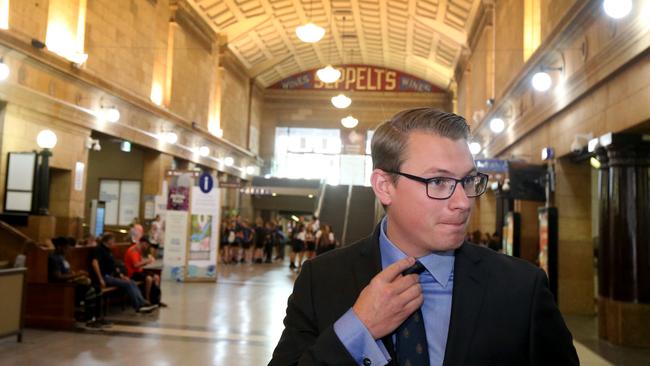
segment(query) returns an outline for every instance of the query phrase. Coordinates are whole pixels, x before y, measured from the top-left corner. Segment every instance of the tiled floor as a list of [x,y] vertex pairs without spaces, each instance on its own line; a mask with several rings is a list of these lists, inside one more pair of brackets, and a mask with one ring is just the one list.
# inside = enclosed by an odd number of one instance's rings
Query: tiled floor
[[[56,332],[27,329],[22,345],[15,342],[15,337],[0,340],[0,365],[230,365],[266,365],[281,332],[287,298],[296,275],[283,265],[269,265],[251,265],[221,266],[219,281],[213,284],[163,282],[163,296],[169,307],[147,315],[136,314],[131,309],[110,316],[116,324],[109,330],[102,331]],[[615,347],[597,339],[594,317],[567,317],[567,321],[574,334],[582,365],[650,365],[650,350]]]

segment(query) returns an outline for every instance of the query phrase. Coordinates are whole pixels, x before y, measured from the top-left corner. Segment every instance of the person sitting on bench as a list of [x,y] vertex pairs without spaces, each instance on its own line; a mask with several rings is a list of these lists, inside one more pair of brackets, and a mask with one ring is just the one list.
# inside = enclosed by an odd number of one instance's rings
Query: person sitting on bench
[[151,244],[149,237],[146,235],[139,238],[139,240],[128,248],[125,254],[124,261],[128,276],[135,281],[145,281],[145,297],[151,304],[158,305],[162,307],[166,307],[166,305],[160,301],[161,296],[160,287],[160,279],[159,275],[146,272],[144,267],[155,262],[154,257],[150,254],[144,259],[142,253],[149,253],[149,249]]
[[100,244],[94,251],[92,261],[92,266],[98,281],[102,289],[108,286],[114,286],[119,288],[125,290],[131,301],[134,309],[138,312],[151,312],[155,307],[145,300],[135,282],[120,272],[115,263],[115,260],[110,248],[115,242],[115,237],[111,234],[104,234],[101,239]]
[[99,291],[93,287],[87,272],[83,270],[77,271],[73,271],[65,257],[66,253],[70,246],[70,241],[62,237],[58,237],[51,240],[54,246],[54,251],[48,255],[48,278],[49,282],[56,282],[71,283],[75,284],[75,304],[83,304],[84,310],[84,317],[82,320],[86,322],[86,326],[92,328],[101,328],[109,323],[105,323],[101,317],[100,296]]

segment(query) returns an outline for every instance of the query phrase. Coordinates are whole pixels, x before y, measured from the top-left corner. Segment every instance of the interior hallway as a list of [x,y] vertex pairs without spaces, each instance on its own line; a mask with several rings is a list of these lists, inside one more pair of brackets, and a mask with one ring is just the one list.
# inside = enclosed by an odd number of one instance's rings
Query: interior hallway
[[[26,329],[22,345],[16,342],[14,336],[0,340],[0,365],[180,365],[266,365],[281,334],[287,298],[291,292],[296,273],[289,271],[287,264],[219,266],[219,278],[217,284],[163,282],[163,299],[170,306],[147,315],[137,314],[129,308],[122,312],[115,308],[109,318],[114,324],[112,328],[100,331],[58,332],[30,329]],[[650,365],[650,350],[616,347],[597,339],[596,317],[588,316],[567,316],[566,320],[574,336],[582,365]]]

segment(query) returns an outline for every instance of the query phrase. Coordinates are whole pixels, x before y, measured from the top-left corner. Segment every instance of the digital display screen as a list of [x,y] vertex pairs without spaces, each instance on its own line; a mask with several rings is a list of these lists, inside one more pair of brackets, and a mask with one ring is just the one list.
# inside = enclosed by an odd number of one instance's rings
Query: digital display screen
[[105,213],[105,207],[98,207],[96,210],[95,227],[95,231],[94,235],[95,237],[99,237],[104,231]]

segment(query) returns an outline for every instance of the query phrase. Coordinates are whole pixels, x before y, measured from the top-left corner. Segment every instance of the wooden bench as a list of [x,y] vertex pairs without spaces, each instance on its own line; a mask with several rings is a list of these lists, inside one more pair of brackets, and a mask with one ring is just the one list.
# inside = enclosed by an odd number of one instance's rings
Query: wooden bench
[[[27,282],[25,320],[26,326],[59,329],[73,329],[75,322],[75,284],[65,283],[53,283],[48,281],[48,256],[53,251],[40,248],[35,248],[27,254]],[[84,270],[92,274],[90,257],[95,248],[88,247],[70,248],[66,254],[66,258],[72,270]],[[102,288],[102,293],[108,301],[104,301],[104,312],[112,300],[124,300],[124,293],[115,287]],[[128,242],[114,245],[111,249],[116,260],[122,260],[126,251],[130,245]]]

